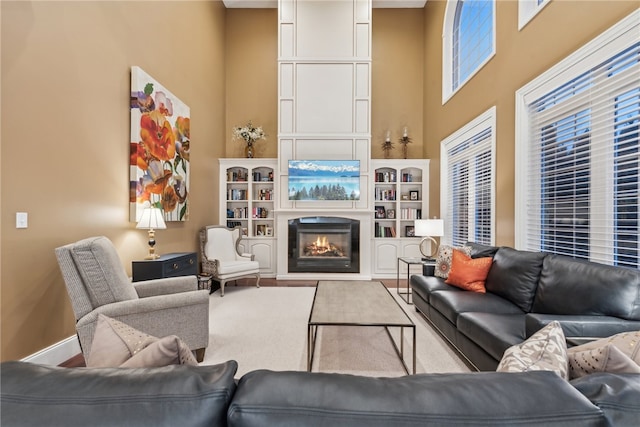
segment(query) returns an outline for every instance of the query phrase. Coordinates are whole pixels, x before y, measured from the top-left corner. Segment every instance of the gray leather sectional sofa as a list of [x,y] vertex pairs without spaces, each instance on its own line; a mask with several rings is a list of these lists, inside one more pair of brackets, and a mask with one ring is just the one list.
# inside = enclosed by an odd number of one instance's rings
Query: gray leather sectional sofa
[[625,331],[640,330],[640,270],[616,267],[545,253],[522,251],[507,247],[486,246],[469,242],[472,258],[490,256],[494,258],[485,283],[486,293],[469,292],[445,283],[444,279],[427,274],[411,276],[410,282],[415,306],[473,366],[482,371],[495,371],[506,348],[522,342],[551,321],[559,320],[569,345],[579,344],[594,338],[606,337]]
[[9,427],[62,426],[137,426],[210,426],[249,427],[292,426],[300,427],[331,426],[369,427],[464,426],[636,426],[640,415],[640,374],[592,374],[570,382],[549,371],[518,373],[479,372],[462,374],[423,374],[394,378],[375,378],[341,374],[295,372],[251,371],[235,381],[236,361],[230,361],[216,366],[197,366],[175,365],[159,368],[132,369],[124,368],[64,368],[43,366],[22,362],[5,362],[0,367],[2,390],[0,397],[0,425]]

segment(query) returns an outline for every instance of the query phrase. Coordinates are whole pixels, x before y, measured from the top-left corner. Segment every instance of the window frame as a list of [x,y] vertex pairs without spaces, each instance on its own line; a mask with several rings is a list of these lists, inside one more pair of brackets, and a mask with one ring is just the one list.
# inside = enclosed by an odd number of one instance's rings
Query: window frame
[[[452,186],[449,182],[449,150],[458,145],[463,143],[489,129],[491,133],[490,142],[491,157],[490,166],[490,195],[491,199],[490,228],[489,232],[490,238],[490,245],[495,245],[495,230],[496,226],[495,219],[496,183],[495,179],[496,167],[496,120],[497,110],[496,105],[492,107],[441,141],[440,201],[440,217],[444,219],[445,223],[445,236],[442,237],[442,244],[451,244],[452,230],[452,223],[451,218],[453,213],[448,211],[448,199]],[[469,208],[468,213],[469,221],[468,240],[471,240],[475,233],[475,223],[472,219],[474,210]],[[475,186],[469,185],[470,192]],[[474,198],[470,196],[470,201]]]
[[493,2],[492,13],[492,48],[491,52],[464,81],[463,81],[453,90],[453,67],[454,59],[453,55],[454,49],[453,43],[455,38],[453,33],[457,13],[457,8],[461,0],[447,1],[444,17],[442,39],[443,39],[442,78],[442,106],[450,99],[476,75],[496,54],[496,0],[487,0]]
[[538,4],[537,0],[519,0],[518,9],[518,30],[520,31],[545,7],[552,1],[550,0],[543,0],[543,3]]
[[[532,142],[530,138],[530,118],[528,112],[528,107],[531,103],[591,70],[634,44],[638,42],[638,29],[640,29],[640,10],[636,10],[606,31],[524,86],[516,91],[515,154],[516,165],[515,182],[516,186],[515,197],[515,248],[533,250],[527,247],[527,231],[530,226],[530,221],[528,217],[527,200],[529,199],[527,178],[530,161],[528,154]],[[611,170],[613,163],[591,170],[591,179],[603,181]],[[613,229],[613,217],[605,219],[605,226]],[[607,209],[595,206],[591,212],[595,215],[603,215],[598,209]],[[578,105],[580,99],[587,94],[576,96],[576,102],[571,105]],[[567,113],[567,107],[559,107],[558,110]],[[590,244],[589,248],[598,248],[598,245]],[[613,264],[613,249],[611,249],[611,260]],[[590,251],[592,258],[595,251]],[[594,141],[595,146],[600,142]]]

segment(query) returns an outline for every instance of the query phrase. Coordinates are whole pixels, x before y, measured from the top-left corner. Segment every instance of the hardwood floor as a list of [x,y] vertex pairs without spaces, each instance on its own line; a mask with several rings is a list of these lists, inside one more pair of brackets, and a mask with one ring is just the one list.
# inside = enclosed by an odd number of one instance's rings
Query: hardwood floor
[[[316,286],[318,280],[278,280],[274,278],[261,278],[260,282],[260,286],[269,287],[311,287]],[[83,355],[80,353],[67,360],[59,365],[61,367],[71,368],[80,367],[86,367]],[[255,286],[255,279],[251,278],[238,280],[238,286]],[[396,279],[376,279],[379,280],[389,288],[396,288]],[[400,279],[400,286],[406,286],[406,279]],[[230,286],[233,286],[232,281]]]

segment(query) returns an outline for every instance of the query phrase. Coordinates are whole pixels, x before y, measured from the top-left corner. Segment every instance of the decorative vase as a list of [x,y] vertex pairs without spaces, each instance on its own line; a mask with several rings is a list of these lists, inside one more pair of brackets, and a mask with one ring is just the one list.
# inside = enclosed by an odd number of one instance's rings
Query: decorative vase
[[247,158],[253,158],[254,156],[253,146],[253,142],[249,141],[248,141],[245,149],[245,153]]

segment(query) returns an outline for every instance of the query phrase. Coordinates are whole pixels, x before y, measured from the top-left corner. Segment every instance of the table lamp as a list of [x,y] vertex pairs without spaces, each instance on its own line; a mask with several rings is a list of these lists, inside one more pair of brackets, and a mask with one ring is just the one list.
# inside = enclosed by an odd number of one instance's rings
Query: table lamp
[[[418,220],[415,220],[415,236],[422,236],[423,238],[419,245],[420,251],[425,259],[433,259],[438,251],[439,244],[433,237],[440,237],[444,235],[444,223],[442,219],[422,219]],[[432,250],[430,254],[426,253],[424,246],[428,239],[432,244]]]
[[154,246],[156,242],[155,239],[155,229],[166,229],[166,225],[164,220],[162,211],[158,208],[150,207],[145,207],[143,210],[142,215],[136,226],[137,229],[148,229],[148,235],[149,239],[148,243],[149,247],[149,252],[145,259],[150,260],[160,258],[155,252]]

